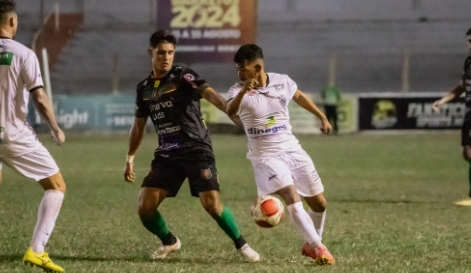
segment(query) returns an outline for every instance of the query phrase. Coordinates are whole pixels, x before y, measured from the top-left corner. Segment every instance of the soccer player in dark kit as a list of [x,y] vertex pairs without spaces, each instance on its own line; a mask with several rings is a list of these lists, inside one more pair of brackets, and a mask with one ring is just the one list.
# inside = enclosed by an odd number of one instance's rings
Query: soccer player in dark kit
[[125,181],[134,182],[133,159],[144,135],[147,118],[151,118],[158,136],[159,145],[154,153],[154,158],[149,171],[143,181],[139,196],[138,214],[145,228],[155,235],[162,241],[162,245],[152,254],[151,259],[164,259],[170,252],[180,249],[181,244],[179,239],[168,230],[164,219],[157,209],[166,197],[175,197],[185,179],[188,178],[192,196],[199,197],[202,205],[225,233],[232,239],[238,252],[250,262],[256,262],[260,259],[259,254],[250,247],[241,235],[237,224],[230,210],[222,205],[220,197],[218,176],[210,137],[200,110],[200,99],[204,98],[225,113],[225,99],[213,89],[191,69],[173,64],[174,57],[177,40],[169,31],[157,31],[151,35],[148,52],[152,61],[153,71],[149,76],[138,84],[137,89],[135,120],[130,133],[128,153],[124,175]]
[[439,100],[436,101],[433,105],[434,111],[439,111],[440,106],[456,98],[460,97],[462,93],[465,93],[465,118],[462,127],[461,137],[462,155],[465,160],[469,162],[468,176],[468,180],[470,184],[470,191],[467,198],[454,202],[455,205],[462,206],[471,206],[471,27],[466,33],[466,37],[468,48],[468,52],[469,56],[465,60],[463,73],[461,83]]

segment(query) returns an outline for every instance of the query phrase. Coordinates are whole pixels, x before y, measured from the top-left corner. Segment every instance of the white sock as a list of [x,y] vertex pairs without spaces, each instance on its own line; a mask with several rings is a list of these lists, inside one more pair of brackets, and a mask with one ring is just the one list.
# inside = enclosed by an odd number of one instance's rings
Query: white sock
[[56,190],[47,190],[44,195],[39,207],[38,214],[38,218],[30,245],[34,252],[40,253],[44,252],[44,248],[49,239],[50,235],[54,229],[55,223],[59,213],[64,196],[63,192]]
[[326,215],[326,211],[322,212],[314,212],[310,207],[307,211],[313,222],[315,227],[316,231],[320,238],[322,238],[323,229],[325,221]]
[[314,247],[318,247],[323,246],[321,239],[316,232],[314,225],[308,214],[304,208],[302,202],[298,202],[287,206],[290,217],[292,222],[295,226],[298,231],[300,232],[310,245]]

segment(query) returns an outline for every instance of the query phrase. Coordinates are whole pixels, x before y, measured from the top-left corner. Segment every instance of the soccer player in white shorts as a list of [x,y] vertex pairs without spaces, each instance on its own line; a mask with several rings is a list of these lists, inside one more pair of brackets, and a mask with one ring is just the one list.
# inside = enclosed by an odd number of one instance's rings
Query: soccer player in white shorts
[[[297,89],[297,84],[286,75],[265,72],[262,49],[256,45],[248,44],[239,48],[234,57],[234,60],[240,81],[230,88],[226,107],[228,116],[238,115],[244,127],[245,132],[248,138],[248,152],[247,157],[251,160],[254,170],[258,195],[278,194],[286,203],[291,219],[294,225],[307,241],[302,247],[302,254],[314,258],[318,264],[335,264],[334,258],[323,244],[321,240],[326,211],[326,200],[323,193],[324,189],[313,163],[309,156],[301,147],[296,137],[292,134],[289,118],[288,104],[291,100],[318,117],[321,122],[321,131],[325,134],[331,134],[332,127],[326,117],[304,93]],[[309,207],[308,212],[303,208],[302,196]]]
[[59,145],[65,141],[65,136],[58,126],[56,122],[52,105],[49,99],[45,94],[38,59],[33,51],[12,39],[16,33],[18,20],[15,10],[16,3],[12,0],[0,0],[0,134],[0,173],[3,165],[7,165],[23,176],[36,180],[43,188],[45,192],[39,207],[37,223],[29,246],[24,257],[24,263],[37,266],[49,272],[64,272],[63,268],[52,262],[44,248],[52,232],[59,213],[66,188],[64,181],[57,165],[47,149],[39,142],[35,133],[26,121],[29,97],[31,97],[38,112],[50,127],[53,140]]

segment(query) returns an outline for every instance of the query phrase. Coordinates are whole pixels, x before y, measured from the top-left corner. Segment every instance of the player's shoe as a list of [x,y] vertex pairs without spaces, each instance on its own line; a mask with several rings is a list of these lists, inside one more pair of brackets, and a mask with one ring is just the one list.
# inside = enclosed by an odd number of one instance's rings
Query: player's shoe
[[310,257],[316,260],[317,264],[322,265],[331,265],[335,264],[335,260],[333,256],[328,250],[325,246],[315,248],[311,247],[307,242],[303,245],[302,250],[302,255]]
[[163,245],[158,248],[151,256],[150,258],[153,259],[163,259],[167,257],[169,253],[180,249],[181,247],[181,243],[177,236],[176,238],[175,236],[177,242],[172,245]]
[[468,198],[454,202],[455,205],[460,206],[471,206],[471,198],[468,197]]
[[244,244],[238,251],[242,256],[246,258],[246,260],[253,263],[254,262],[258,262],[260,259],[260,257],[258,253],[254,250],[247,244]]
[[63,268],[53,262],[49,257],[47,252],[39,253],[34,252],[31,248],[28,248],[28,249],[25,254],[23,260],[25,265],[30,265],[31,267],[36,266],[43,269],[47,272],[54,272],[52,273],[61,272],[65,272]]

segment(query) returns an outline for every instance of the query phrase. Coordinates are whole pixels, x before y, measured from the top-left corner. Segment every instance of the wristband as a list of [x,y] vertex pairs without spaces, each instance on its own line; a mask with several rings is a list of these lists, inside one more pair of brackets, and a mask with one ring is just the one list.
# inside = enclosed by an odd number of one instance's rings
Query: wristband
[[136,156],[132,155],[127,155],[126,158],[126,162],[129,163],[133,163],[134,157]]

